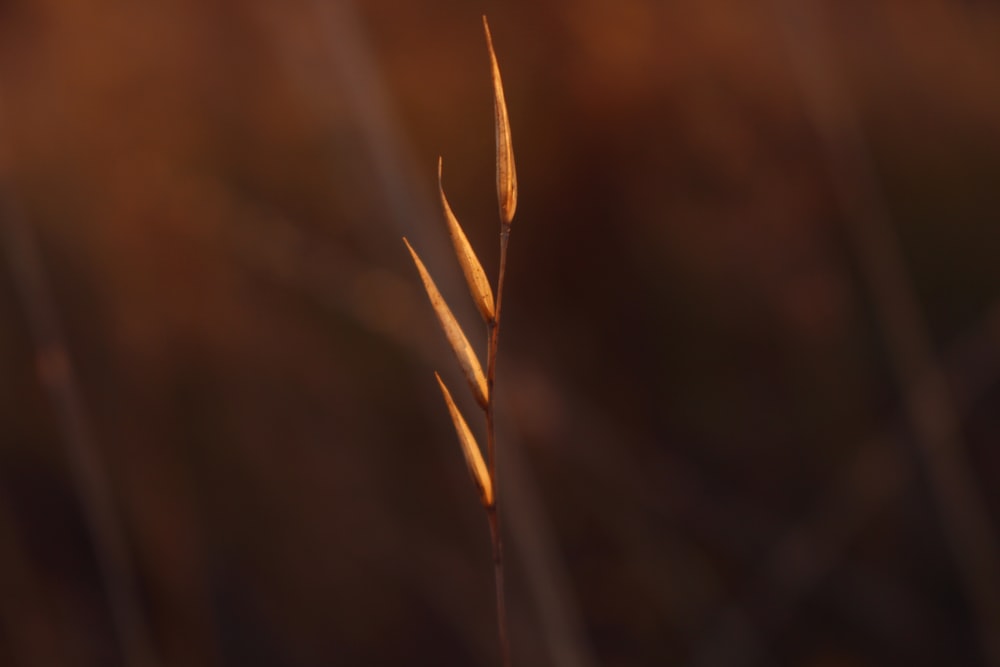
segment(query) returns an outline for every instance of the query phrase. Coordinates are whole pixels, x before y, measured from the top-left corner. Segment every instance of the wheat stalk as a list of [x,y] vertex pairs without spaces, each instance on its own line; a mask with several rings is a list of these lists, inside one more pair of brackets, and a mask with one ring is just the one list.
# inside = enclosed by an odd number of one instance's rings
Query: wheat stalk
[[507,667],[511,664],[504,591],[503,553],[497,501],[496,452],[494,409],[494,387],[502,301],[510,228],[517,204],[517,187],[508,114],[498,65],[487,20],[484,15],[483,23],[489,56],[494,98],[498,206],[501,225],[499,266],[495,300],[485,272],[445,196],[442,180],[442,159],[438,163],[438,186],[443,210],[456,255],[475,303],[487,326],[488,343],[485,373],[466,336],[417,253],[404,237],[404,242],[412,257],[434,310],[477,402],[484,413],[487,437],[486,461],[473,434],[439,375],[435,374],[456,430],[465,460],[487,516],[492,541],[497,610],[497,622],[502,666]]

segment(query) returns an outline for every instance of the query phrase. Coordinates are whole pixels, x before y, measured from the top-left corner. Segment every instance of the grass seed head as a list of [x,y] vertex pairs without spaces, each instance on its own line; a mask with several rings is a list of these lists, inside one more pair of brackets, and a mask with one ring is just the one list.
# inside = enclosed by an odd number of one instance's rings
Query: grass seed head
[[494,319],[494,300],[492,290],[481,264],[449,204],[443,189],[442,178],[442,161],[439,157],[438,170],[438,181],[440,198],[455,252],[475,303],[487,324]]
[[484,408],[487,404],[487,386],[480,362],[467,338],[421,260],[404,236],[403,240],[410,253],[417,268],[432,306],[477,401]]
[[435,376],[438,382],[455,427],[470,474],[479,491],[481,501],[485,507],[491,507],[493,503],[493,490],[491,480],[479,446],[456,405],[449,391],[440,376],[435,372]]
[[517,203],[517,181],[512,146],[510,126],[501,77],[487,20],[484,14],[483,22],[491,66],[491,73],[494,95],[494,109],[496,144],[497,190],[501,221],[504,225],[509,225],[514,217]]

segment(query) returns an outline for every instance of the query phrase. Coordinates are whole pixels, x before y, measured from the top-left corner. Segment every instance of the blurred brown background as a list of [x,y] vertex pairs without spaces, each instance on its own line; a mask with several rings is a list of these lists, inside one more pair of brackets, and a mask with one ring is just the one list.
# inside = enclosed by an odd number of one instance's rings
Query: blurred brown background
[[512,238],[499,367],[500,456],[514,656],[517,666],[990,665],[1000,638],[996,543],[1000,516],[1000,6],[987,0],[839,2],[767,0],[429,2],[323,0],[162,2],[7,1],[0,4],[0,240],[0,665],[497,665],[489,535],[431,371],[462,383],[399,237],[411,238],[471,333],[479,326],[449,249],[434,190],[436,157],[443,154],[445,189],[490,273],[495,272],[497,235],[490,86],[479,14],[489,14],[509,102],[522,196]]

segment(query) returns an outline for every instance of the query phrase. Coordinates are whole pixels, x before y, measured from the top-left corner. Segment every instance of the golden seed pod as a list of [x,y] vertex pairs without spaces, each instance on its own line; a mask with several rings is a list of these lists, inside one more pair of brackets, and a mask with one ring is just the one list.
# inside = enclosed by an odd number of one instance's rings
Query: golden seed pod
[[463,331],[416,252],[405,237],[403,239],[419,272],[429,299],[455,355],[458,360],[467,379],[476,401],[485,408],[487,404],[487,386],[480,362]]
[[455,427],[470,474],[479,491],[481,501],[485,507],[491,507],[493,503],[493,493],[492,484],[480,448],[466,422],[457,407],[449,391],[440,376],[435,371],[435,376],[438,382]]
[[449,231],[454,248],[474,301],[487,324],[494,319],[494,300],[492,290],[482,266],[450,206],[443,189],[442,178],[442,160],[439,156],[438,171],[439,192]]
[[504,225],[509,225],[514,217],[517,203],[517,181],[512,146],[510,126],[500,73],[486,16],[484,14],[483,23],[491,64],[491,74],[494,92],[494,109],[496,142],[497,184],[497,193],[501,220]]

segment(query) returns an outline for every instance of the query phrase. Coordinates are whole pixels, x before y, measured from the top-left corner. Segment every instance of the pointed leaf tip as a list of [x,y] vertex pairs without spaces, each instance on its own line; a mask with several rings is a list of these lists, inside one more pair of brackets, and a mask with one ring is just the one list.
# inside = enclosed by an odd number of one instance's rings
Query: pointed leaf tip
[[487,404],[487,384],[478,358],[467,338],[417,253],[404,236],[403,240],[417,268],[429,299],[441,326],[470,386],[476,400],[484,409]]
[[450,393],[439,374],[435,372],[435,376],[438,382],[449,411],[462,448],[463,454],[470,474],[479,491],[481,501],[486,508],[493,505],[493,493],[492,484],[480,448],[467,424],[456,405]]
[[492,322],[494,315],[494,300],[492,290],[481,264],[451,208],[443,189],[442,178],[442,161],[439,157],[438,168],[438,177],[439,193],[449,232],[456,254],[474,301],[482,316],[487,323]]
[[517,182],[509,120],[499,68],[487,19],[484,14],[483,23],[490,58],[492,83],[494,91],[494,105],[497,175],[497,194],[501,220],[504,225],[510,225],[515,213],[517,202]]

